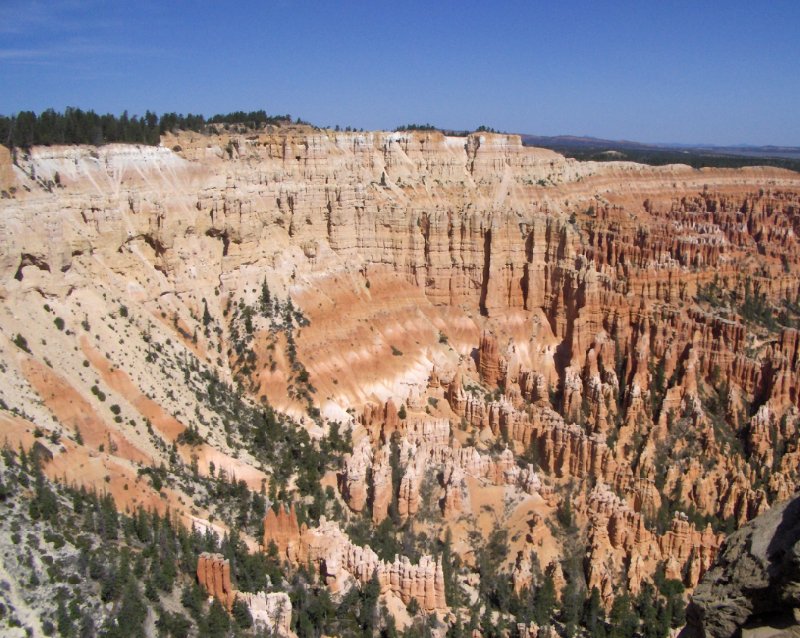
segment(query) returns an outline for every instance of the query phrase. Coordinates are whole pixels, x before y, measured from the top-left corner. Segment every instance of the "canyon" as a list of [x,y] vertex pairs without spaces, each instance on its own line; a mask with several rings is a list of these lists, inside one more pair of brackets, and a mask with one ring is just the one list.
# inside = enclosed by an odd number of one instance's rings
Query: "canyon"
[[[0,153],[0,439],[13,449],[42,447],[48,478],[111,494],[121,512],[139,507],[174,514],[184,525],[224,535],[238,524],[215,506],[211,485],[228,480],[267,500],[267,511],[239,526],[246,546],[294,572],[303,569],[335,598],[376,581],[382,602],[401,629],[422,615],[437,619],[439,632],[470,620],[471,607],[524,635],[550,636],[550,629],[511,614],[506,603],[490,605],[486,597],[525,596],[552,584],[564,608],[568,589],[597,594],[604,608],[668,580],[690,595],[725,550],[725,537],[797,492],[800,412],[800,174],[776,168],[715,169],[574,161],[547,150],[523,146],[516,135],[477,133],[458,138],[433,131],[346,133],[296,125],[165,134],[157,147],[130,145],[36,147]],[[295,631],[289,597],[277,582],[251,593],[237,589],[228,558],[211,553],[198,557],[197,581],[229,610],[239,596],[259,623],[286,636]],[[293,443],[279,448],[276,432],[256,439],[254,423],[275,421]],[[489,581],[485,567],[493,538],[504,547]],[[306,458],[316,462],[320,480],[303,480]]]

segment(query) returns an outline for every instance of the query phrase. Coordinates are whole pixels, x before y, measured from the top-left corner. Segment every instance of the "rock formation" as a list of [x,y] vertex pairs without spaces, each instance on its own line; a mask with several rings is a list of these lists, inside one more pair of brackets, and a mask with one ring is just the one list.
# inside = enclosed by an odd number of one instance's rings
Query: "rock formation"
[[709,527],[703,533],[695,529],[682,514],[676,513],[668,530],[661,536],[647,528],[643,516],[624,503],[605,485],[598,484],[589,496],[586,505],[589,522],[588,588],[597,587],[604,599],[608,601],[613,597],[613,585],[624,578],[631,594],[639,593],[643,581],[651,580],[659,564],[664,566],[667,578],[679,579],[689,588],[695,587],[714,561],[723,539],[722,535],[713,533]]
[[288,638],[294,635],[291,629],[292,606],[288,595],[283,592],[266,593],[262,591],[254,593],[236,591],[231,585],[230,562],[220,554],[204,553],[198,558],[197,573],[198,582],[210,597],[216,598],[230,613],[236,600],[241,600],[247,605],[255,626]]
[[237,599],[243,600],[248,607],[252,617],[254,627],[270,632],[279,636],[291,638],[295,635],[291,630],[292,606],[289,595],[284,592],[275,592],[267,593],[262,591],[257,593],[237,592]]
[[[176,480],[155,491],[138,482],[137,467],[193,466],[200,475],[234,476],[256,492],[275,476],[251,465],[258,450],[243,450],[218,389],[236,387],[246,405],[290,414],[314,442],[337,423],[352,429],[353,453],[325,475],[323,485],[339,491],[323,505],[382,523],[391,511],[417,534],[432,534],[438,505],[468,566],[472,549],[464,519],[486,527],[492,517],[513,529],[514,547],[502,569],[524,583],[524,564],[516,573],[512,557],[532,550],[526,534],[529,520],[547,520],[567,497],[575,500],[576,524],[589,536],[585,577],[609,602],[620,583],[635,592],[662,563],[668,575],[694,587],[715,558],[723,532],[744,524],[796,490],[800,463],[800,292],[797,212],[800,208],[800,176],[773,167],[724,170],[581,162],[522,145],[518,136],[477,133],[458,138],[435,132],[343,133],[293,126],[238,132],[168,134],[160,146],[34,147],[12,162],[0,147],[0,354],[0,435],[16,444],[40,426],[70,442],[53,450],[44,470],[88,487],[109,485],[120,506],[169,508],[189,523],[211,527],[211,512],[196,510]],[[378,576],[383,592],[440,612],[445,608],[437,562],[380,561],[371,549],[354,545],[334,522],[301,529],[292,510],[266,515],[263,540],[292,565],[312,560],[318,574],[335,590]],[[230,577],[216,558],[205,557],[197,573],[207,590],[231,606]],[[276,317],[262,307],[259,291],[268,284],[282,312]],[[551,538],[541,549],[550,565],[563,549]],[[204,443],[180,444],[193,423]],[[45,188],[58,172],[60,188]]]
[[296,559],[297,545],[301,532],[293,504],[287,511],[281,504],[276,511],[271,508],[267,511],[264,522],[263,548],[268,549],[273,542],[277,548],[280,557],[291,561]]
[[742,635],[762,635],[787,636],[796,635],[800,628],[798,613],[800,609],[800,499],[796,498],[761,515],[727,538],[714,566],[708,571],[695,591],[687,611],[687,625],[682,635],[690,637],[728,638],[739,634],[744,626],[750,629]]
[[229,561],[220,554],[208,553],[202,553],[198,559],[197,572],[197,578],[200,585],[205,589],[209,596],[212,596],[218,600],[230,611],[236,598],[236,591],[232,588]]
[[[321,577],[334,594],[347,589],[352,581],[365,585],[375,576],[378,580],[382,593],[392,592],[406,604],[415,598],[422,609],[431,612],[448,610],[444,590],[444,578],[441,562],[425,555],[418,564],[412,564],[408,558],[396,556],[393,562],[382,561],[370,547],[361,547],[352,543],[335,522],[330,522],[322,519],[317,527],[299,529],[293,509],[287,514],[281,509],[282,518],[269,512],[264,522],[265,538],[283,538],[283,529],[295,530],[294,538],[286,538],[286,546],[297,549],[296,554],[289,553],[290,558],[297,564],[311,563],[317,568]],[[286,524],[287,517],[291,522]]]

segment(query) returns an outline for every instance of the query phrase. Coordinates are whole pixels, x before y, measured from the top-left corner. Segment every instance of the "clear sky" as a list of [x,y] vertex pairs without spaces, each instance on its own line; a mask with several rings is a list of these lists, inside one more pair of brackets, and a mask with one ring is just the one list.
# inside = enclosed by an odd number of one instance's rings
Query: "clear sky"
[[428,122],[444,128],[473,129],[482,124],[507,131],[546,135],[569,134],[653,142],[800,145],[800,1],[617,1],[422,1],[348,0],[317,2],[298,0],[251,1],[115,0],[0,0],[0,113],[74,106],[104,112],[141,114],[146,110],[204,113],[262,109],[272,114],[289,113],[321,126],[336,125],[373,129]]

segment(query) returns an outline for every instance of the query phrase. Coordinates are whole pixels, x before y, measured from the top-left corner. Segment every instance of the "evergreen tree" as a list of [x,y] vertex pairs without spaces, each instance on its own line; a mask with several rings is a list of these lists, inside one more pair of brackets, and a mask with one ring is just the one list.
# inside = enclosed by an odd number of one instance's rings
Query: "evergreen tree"
[[643,638],[666,638],[662,633],[658,617],[658,602],[656,598],[656,593],[651,583],[646,582],[642,584],[640,592],[636,599],[636,608],[640,619]]
[[458,607],[461,603],[461,593],[456,577],[460,558],[452,552],[452,532],[448,527],[445,537],[441,557],[444,580],[445,594],[445,598],[448,605],[452,607]]
[[534,621],[541,626],[550,624],[551,617],[556,604],[556,594],[555,585],[551,574],[547,574],[542,584],[538,589],[535,595],[534,601],[533,612]]
[[632,638],[639,627],[639,622],[632,608],[630,598],[627,593],[620,593],[614,600],[609,616],[611,627],[610,638]]
[[210,605],[209,610],[204,623],[201,624],[199,635],[203,638],[223,638],[230,627],[230,619],[226,610],[218,600],[214,599]]
[[243,599],[237,597],[232,608],[232,616],[238,628],[245,629],[252,627],[253,623],[253,618],[247,605]]
[[261,291],[259,299],[261,312],[264,317],[269,317],[271,313],[272,309],[272,305],[270,292],[267,283],[266,278],[262,281]]
[[361,592],[360,609],[359,619],[361,627],[365,635],[372,636],[377,629],[378,613],[378,609],[377,605],[380,594],[380,584],[378,580],[377,573],[375,573],[367,584],[363,588]]
[[60,635],[63,636],[68,636],[72,634],[74,627],[73,621],[68,612],[64,601],[63,596],[59,596],[56,614],[56,626]]
[[389,460],[391,471],[391,489],[392,487],[391,499],[388,510],[389,517],[397,526],[400,522],[398,504],[399,490],[402,477],[402,468],[400,464],[400,456],[399,437],[393,433],[390,440],[390,456]]
[[567,636],[570,637],[574,635],[581,617],[583,602],[583,596],[574,578],[567,581],[562,591],[562,598],[561,619],[564,623]]
[[593,587],[590,596],[585,602],[582,620],[583,624],[592,636],[598,635],[598,628],[602,627],[602,633],[605,634],[604,619],[604,612],[602,608],[600,593],[597,587]]
[[112,624],[104,634],[110,638],[144,638],[144,622],[147,615],[147,606],[141,595],[134,579],[129,577],[123,591],[121,602]]

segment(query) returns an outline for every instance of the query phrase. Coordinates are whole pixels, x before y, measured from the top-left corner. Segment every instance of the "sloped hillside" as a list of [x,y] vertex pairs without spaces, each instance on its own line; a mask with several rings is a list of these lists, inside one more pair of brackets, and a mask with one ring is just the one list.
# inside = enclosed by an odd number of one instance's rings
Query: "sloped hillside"
[[[16,454],[36,446],[48,480],[110,496],[120,514],[144,509],[206,534],[236,534],[254,556],[270,556],[284,580],[249,587],[237,561],[206,557],[201,574],[231,573],[231,585],[191,577],[234,613],[235,589],[252,616],[278,617],[271,594],[290,593],[293,611],[287,630],[302,636],[377,631],[521,636],[576,632],[661,635],[681,624],[684,600],[712,565],[727,534],[790,496],[798,485],[799,174],[775,168],[697,169],[577,161],[522,144],[516,135],[474,134],[451,138],[438,132],[342,133],[288,125],[247,132],[163,136],[161,146],[37,147],[0,155],[0,439]],[[95,610],[95,627],[102,627],[110,612]],[[342,619],[341,604],[361,610]]]

